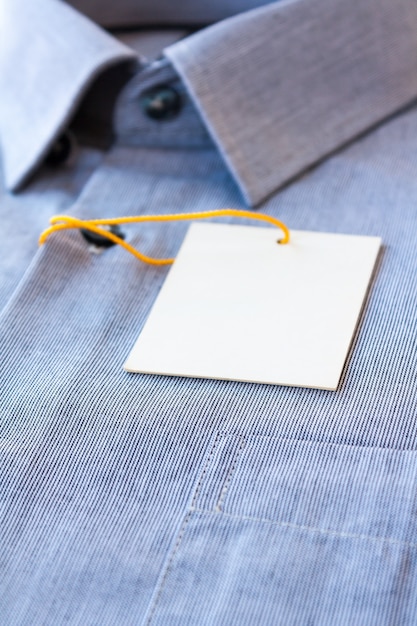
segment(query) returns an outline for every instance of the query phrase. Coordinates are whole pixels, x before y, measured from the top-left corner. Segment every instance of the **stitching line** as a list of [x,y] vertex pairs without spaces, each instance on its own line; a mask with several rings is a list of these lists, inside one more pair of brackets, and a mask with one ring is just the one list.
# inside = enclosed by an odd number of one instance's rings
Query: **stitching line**
[[266,518],[259,518],[251,516],[239,515],[235,515],[221,511],[200,509],[195,507],[190,512],[205,514],[224,517],[240,521],[246,521],[262,523],[266,523],[277,526],[299,530],[308,531],[319,534],[332,536],[342,538],[346,538],[386,542],[396,545],[417,549],[417,543],[388,537],[376,536],[338,531],[333,531],[329,529],[323,529],[289,522],[277,521]]
[[208,469],[212,462],[213,456],[218,444],[219,440],[222,436],[222,432],[218,431],[211,450],[205,465],[194,493],[194,496],[191,505],[190,512],[194,509],[196,503],[201,491],[202,485]]
[[222,512],[222,508],[221,508],[224,503],[226,495],[230,486],[231,482],[233,476],[238,463],[238,461],[245,446],[245,440],[242,436],[240,439],[240,445],[236,453],[235,452],[235,457],[232,465],[223,487],[221,492],[217,503],[215,507],[215,511],[219,513]]
[[246,440],[265,439],[271,441],[280,441],[300,443],[304,443],[314,445],[318,445],[360,449],[371,450],[369,451],[380,450],[391,452],[408,453],[417,454],[417,448],[412,448],[385,446],[370,445],[352,442],[342,442],[328,441],[324,439],[314,439],[282,435],[276,435],[264,434],[257,432],[247,433],[243,433],[240,431],[227,431],[225,430],[221,431],[222,437],[237,437],[244,436]]
[[149,616],[146,621],[147,625],[151,624],[166,581],[172,567],[173,562],[180,545],[189,520],[192,514],[196,509],[195,507],[207,470],[211,463],[215,450],[222,435],[220,431],[218,431],[210,452],[196,487],[190,508],[187,513],[178,534],[177,540],[167,562],[163,576],[159,584],[159,587],[154,600],[151,606]]

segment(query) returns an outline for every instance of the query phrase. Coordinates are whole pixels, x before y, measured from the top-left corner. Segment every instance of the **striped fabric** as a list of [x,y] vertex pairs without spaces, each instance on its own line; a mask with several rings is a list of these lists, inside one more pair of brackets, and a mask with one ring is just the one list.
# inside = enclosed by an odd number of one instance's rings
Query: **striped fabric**
[[[417,108],[412,108],[338,153],[263,204],[261,209],[286,221],[292,228],[381,236],[385,243],[358,332],[337,392],[229,382],[128,374],[121,369],[169,270],[140,264],[118,246],[94,255],[77,232],[54,235],[39,252],[1,316],[1,514],[0,623],[9,625],[56,624],[266,625],[414,625],[417,618],[417,527],[415,514],[417,467],[416,391],[417,261]],[[236,186],[215,149],[153,149],[116,146],[91,176],[70,213],[88,217],[245,206]],[[152,256],[174,256],[188,227],[183,223],[124,228],[127,240]]]
[[[417,4],[411,0],[283,0],[274,3],[242,1],[177,3],[179,26],[232,16],[189,37],[171,33],[164,57],[148,64],[141,57],[140,37],[153,59],[161,33],[122,34],[119,42],[65,4],[54,0],[3,0],[0,9],[0,127],[6,188],[15,188],[34,176],[20,196],[1,191],[0,351],[0,626],[151,625],[414,626],[417,621],[417,287],[417,105],[408,104],[417,97]],[[117,246],[98,252],[73,230],[55,234],[35,253],[37,236],[51,214],[63,212],[88,218],[215,209],[256,205],[296,229],[383,237],[383,246],[362,317],[337,391],[125,373],[123,367],[170,268],[143,265]],[[106,68],[130,61],[138,72],[121,92],[115,110],[115,143],[108,153],[81,148],[61,168],[39,167],[52,142],[65,128],[91,83]],[[127,241],[152,257],[175,257],[187,230],[186,222],[123,227]],[[178,91],[183,106],[176,119],[161,122],[147,118],[140,101],[147,89],[163,84]],[[114,3],[103,3],[102,23],[117,25],[135,22],[138,3],[120,2],[117,24]],[[165,6],[164,21],[173,3],[142,3],[144,20]],[[92,0],[81,7],[93,15],[99,5]]]
[[413,0],[349,0],[290,0],[269,5],[224,21],[170,46],[165,52],[187,86],[199,111],[249,205],[256,205],[299,173],[417,97],[417,3]]

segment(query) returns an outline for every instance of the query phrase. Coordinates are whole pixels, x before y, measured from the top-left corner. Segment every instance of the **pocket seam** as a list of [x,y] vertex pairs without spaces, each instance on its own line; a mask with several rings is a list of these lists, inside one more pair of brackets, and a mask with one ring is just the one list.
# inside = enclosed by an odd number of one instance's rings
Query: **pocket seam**
[[219,430],[217,433],[210,452],[207,458],[206,462],[200,475],[200,477],[196,487],[194,493],[190,508],[189,510],[193,511],[196,507],[196,506],[204,481],[208,469],[211,465],[215,451],[219,442],[222,437],[222,434]]
[[191,512],[202,515],[219,516],[238,521],[266,524],[302,531],[307,531],[312,533],[345,539],[354,539],[380,542],[403,546],[412,549],[417,549],[417,542],[412,542],[382,535],[371,535],[356,533],[352,533],[306,525],[260,517],[244,515],[235,515],[221,511],[219,512],[212,510],[194,508]]
[[214,510],[218,513],[222,513],[222,506],[224,505],[226,496],[228,492],[232,479],[238,464],[238,461],[246,444],[246,441],[244,437],[239,437],[240,441],[239,447],[235,453],[235,457],[233,461],[232,465],[227,476]]
[[154,599],[151,600],[144,623],[149,626],[152,622],[156,610],[167,579],[171,570],[172,564],[179,549],[188,523],[193,514],[196,509],[196,505],[199,497],[206,473],[212,462],[213,456],[219,442],[222,437],[221,431],[217,431],[211,450],[204,465],[192,498],[191,504],[186,511],[184,519],[179,530],[175,544],[166,562],[163,575],[159,583],[156,585]]
[[380,445],[371,445],[354,442],[344,442],[332,441],[325,439],[318,439],[307,437],[306,438],[287,435],[273,435],[256,432],[242,433],[242,431],[236,430],[229,431],[225,430],[219,432],[223,438],[233,437],[236,438],[245,438],[247,441],[259,439],[265,439],[269,441],[275,441],[302,442],[312,444],[318,444],[340,448],[350,448],[372,450],[385,450],[395,452],[412,453],[417,454],[417,446],[412,448]]

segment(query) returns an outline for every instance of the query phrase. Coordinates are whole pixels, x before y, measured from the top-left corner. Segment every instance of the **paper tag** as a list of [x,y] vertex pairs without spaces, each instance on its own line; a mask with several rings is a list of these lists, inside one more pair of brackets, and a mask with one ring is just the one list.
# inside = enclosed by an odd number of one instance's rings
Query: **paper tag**
[[336,390],[355,330],[381,243],[380,238],[299,231],[291,231],[291,243],[281,246],[277,242],[281,234],[278,229],[231,225],[194,223],[190,227],[176,260],[164,284],[147,321],[125,365],[127,371],[134,372],[288,385]]

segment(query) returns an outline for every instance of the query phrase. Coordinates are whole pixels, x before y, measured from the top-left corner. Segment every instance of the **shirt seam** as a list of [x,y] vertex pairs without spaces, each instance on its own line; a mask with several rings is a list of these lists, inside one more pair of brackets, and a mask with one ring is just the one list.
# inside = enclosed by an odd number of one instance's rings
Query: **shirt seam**
[[403,540],[382,536],[376,536],[358,533],[352,533],[327,529],[311,526],[275,520],[260,517],[244,515],[236,515],[219,510],[207,510],[194,507],[189,512],[189,517],[193,513],[198,513],[206,515],[226,517],[233,520],[254,522],[268,524],[286,528],[304,531],[308,531],[312,533],[336,537],[341,538],[385,542],[414,549],[417,549],[417,542],[410,542]]

